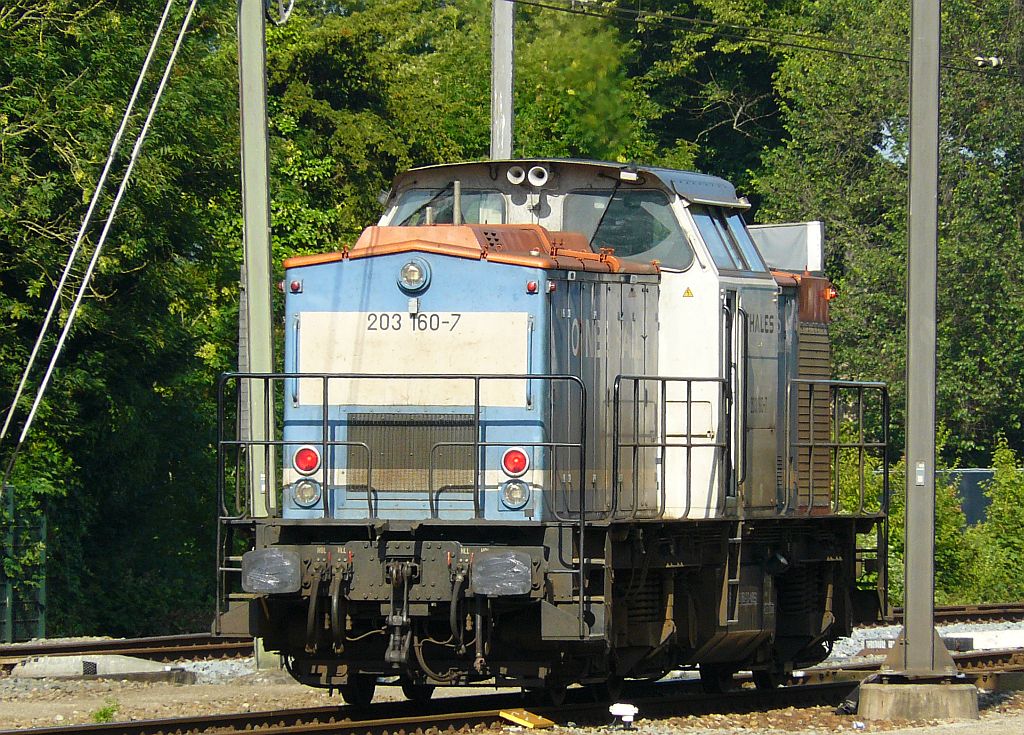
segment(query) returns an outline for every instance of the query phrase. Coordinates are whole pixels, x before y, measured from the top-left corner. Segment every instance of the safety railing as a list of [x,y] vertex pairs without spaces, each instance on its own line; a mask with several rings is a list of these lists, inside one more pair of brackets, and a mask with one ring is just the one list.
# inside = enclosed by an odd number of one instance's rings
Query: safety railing
[[[613,433],[612,476],[614,484],[611,515],[618,518],[659,518],[665,515],[667,504],[670,458],[679,449],[685,457],[685,498],[682,516],[690,514],[693,495],[694,455],[698,452],[708,455],[708,480],[713,477],[720,511],[732,473],[729,446],[731,414],[727,380],[720,378],[619,375],[613,383]],[[708,406],[708,425],[703,432],[695,431],[694,401]],[[642,492],[656,486],[658,490],[657,505],[652,509],[643,501]],[[681,425],[670,427],[670,408],[682,409]],[[632,497],[628,505],[623,503],[622,483],[627,476]],[[644,476],[646,468],[655,468],[659,475],[657,484]],[[670,393],[675,386],[681,387],[682,396],[671,397]],[[623,409],[624,401],[632,407],[632,411]]]
[[889,399],[886,384],[875,382],[794,379],[789,384],[789,403],[795,414],[787,426],[790,460],[787,466],[787,494],[782,512],[808,516],[824,514],[849,515],[877,514],[881,519],[874,528],[874,537],[858,542],[856,552],[858,565],[877,574],[875,582],[883,615],[887,607],[888,569],[888,515],[890,503],[889,450]]
[[[279,486],[283,494],[285,483],[274,468],[275,453],[286,447],[314,446],[320,449],[321,462],[317,472],[322,489],[322,518],[330,519],[331,474],[336,470],[332,458],[340,447],[366,455],[365,475],[367,521],[379,520],[379,498],[373,483],[374,448],[365,442],[330,439],[332,427],[346,422],[340,407],[349,405],[332,399],[331,388],[336,384],[357,381],[414,381],[463,382],[472,384],[472,400],[458,407],[471,409],[472,439],[468,441],[441,441],[432,443],[425,459],[428,469],[428,487],[422,502],[431,519],[440,517],[442,493],[452,488],[435,487],[435,458],[441,449],[462,447],[472,452],[472,496],[474,520],[483,517],[484,470],[481,459],[488,448],[537,447],[550,454],[546,469],[552,484],[541,493],[549,518],[575,527],[579,552],[577,568],[563,570],[578,577],[581,639],[585,632],[587,558],[585,552],[588,511],[583,483],[586,471],[587,421],[587,392],[581,378],[572,375],[494,374],[425,374],[299,373],[226,373],[221,376],[218,391],[218,504],[221,516],[218,525],[218,600],[222,600],[227,586],[225,575],[240,574],[240,556],[231,554],[233,526],[250,520],[254,494],[250,493],[253,465],[267,468],[258,493],[266,509],[280,509],[277,499]],[[556,430],[578,434],[563,441],[484,441],[485,413],[489,407],[482,395],[484,385],[494,381],[524,381],[525,395],[535,400],[539,383],[549,387],[560,384],[577,393],[574,401],[580,425]],[[319,438],[273,439],[283,431],[284,409],[282,398],[290,398],[293,407],[298,409],[300,381],[319,382],[319,400],[302,408],[318,410]],[[238,438],[234,430],[229,431],[229,394],[234,393],[237,424],[243,424],[242,387],[263,392],[264,405],[277,407],[265,412],[263,425],[252,432],[260,438]],[[576,507],[571,501],[571,488],[556,494],[554,486],[561,469],[557,454],[568,451],[577,455],[571,472],[579,478]],[[253,452],[262,452],[262,463],[252,463]],[[229,485],[233,490],[233,509],[229,509]],[[554,503],[555,496],[565,499],[561,505]],[[552,423],[541,410],[544,424]]]
[[[793,378],[790,382],[790,406],[794,406],[794,419],[787,426],[790,457],[787,487],[793,489],[787,495],[783,512],[792,510],[812,516],[816,511],[864,514],[869,500],[877,504],[873,511],[887,512],[889,499],[888,447],[889,441],[889,402],[886,383]],[[877,493],[869,492],[869,484],[877,487]],[[876,466],[869,467],[872,456]]]
[[[323,488],[323,517],[329,517],[328,492],[335,463],[331,459],[341,447],[366,456],[365,466],[358,468],[365,474],[367,515],[370,520],[378,518],[379,498],[373,482],[375,448],[362,441],[331,439],[332,427],[345,424],[346,418],[336,400],[331,400],[332,385],[346,382],[407,380],[469,383],[472,387],[472,398],[466,401],[472,426],[472,439],[467,441],[442,441],[433,443],[424,459],[430,486],[424,500],[432,518],[438,516],[441,494],[447,488],[435,486],[436,454],[444,448],[464,448],[472,452],[472,489],[474,517],[481,518],[484,481],[482,458],[485,449],[516,446],[538,447],[552,454],[566,450],[577,453],[576,468],[582,478],[586,465],[586,389],[579,377],[570,375],[474,374],[437,375],[326,373],[227,373],[221,377],[218,394],[218,499],[222,515],[242,517],[250,510],[251,497],[246,486],[251,484],[245,460],[255,452],[263,452],[263,467],[272,467],[276,448],[312,446],[320,449],[321,462],[316,474]],[[495,381],[523,381],[527,383],[564,384],[576,391],[580,420],[579,436],[561,441],[482,441],[487,405],[481,394],[486,384]],[[282,394],[275,386],[285,382],[314,381],[319,383],[319,401],[302,407],[318,411],[319,436],[283,439],[263,438],[238,438],[233,426],[229,431],[228,398],[229,393],[240,394],[243,384],[263,392],[266,405],[274,405],[274,398]],[[267,508],[278,508],[277,491],[286,484],[270,471],[262,484],[262,499]],[[266,411],[261,437],[280,435],[283,423],[282,406],[275,411]],[[547,508],[557,521],[576,520],[582,511],[551,505]],[[228,508],[229,482],[233,484],[234,512]],[[550,493],[545,493],[546,502],[550,503]]]

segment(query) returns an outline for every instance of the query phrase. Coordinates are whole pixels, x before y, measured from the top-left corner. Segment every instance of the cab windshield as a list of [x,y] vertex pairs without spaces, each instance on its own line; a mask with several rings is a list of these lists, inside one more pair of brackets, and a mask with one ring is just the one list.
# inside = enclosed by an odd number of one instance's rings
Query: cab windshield
[[593,248],[612,248],[616,256],[631,260],[646,262],[657,260],[664,267],[683,270],[692,264],[694,257],[693,249],[680,227],[666,194],[657,190],[579,190],[568,193],[564,200],[562,229],[581,232],[590,239]]
[[[395,213],[391,220],[391,225],[410,226],[426,224],[428,208],[433,210],[433,222],[437,224],[453,224],[454,200],[453,186],[449,186],[439,189],[411,189],[404,192],[399,197]],[[463,188],[461,196],[462,222],[470,224],[505,224],[506,218],[504,198],[499,191],[470,189]]]

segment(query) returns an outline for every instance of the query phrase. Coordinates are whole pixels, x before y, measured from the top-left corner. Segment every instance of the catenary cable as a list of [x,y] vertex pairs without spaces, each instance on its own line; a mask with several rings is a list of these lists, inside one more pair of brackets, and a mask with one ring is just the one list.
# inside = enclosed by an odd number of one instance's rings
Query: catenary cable
[[[796,49],[848,57],[909,65],[909,59],[901,56],[889,56],[853,50],[786,41],[779,38],[791,37],[812,39],[825,43],[840,44],[844,43],[827,37],[804,33],[749,26],[741,26],[665,13],[612,7],[606,10],[588,9],[577,6],[568,6],[540,0],[505,0],[516,4],[575,15],[607,19],[614,18],[632,19],[637,22],[642,20],[665,21],[678,25],[711,27],[718,29],[719,35],[729,40],[745,40],[770,46]],[[948,63],[941,63],[942,70],[1001,78],[1010,76],[1004,71],[995,71],[984,68],[961,66]],[[1015,64],[1000,63],[1000,69],[1016,68]],[[755,34],[775,34],[778,38],[766,38]]]
[[63,291],[79,253],[96,207],[101,197],[109,173],[115,160],[127,127],[158,44],[163,34],[174,0],[168,0],[119,126],[112,141],[107,159],[98,180],[89,205],[46,314],[0,432],[0,445],[6,437],[14,415],[28,381],[32,369],[61,298]]
[[131,155],[100,236],[77,294],[34,400],[25,424],[6,468],[1,487],[5,486],[15,465],[19,452],[27,437],[60,355],[92,277],[138,157],[143,143],[147,135],[194,13],[198,0],[191,0],[143,125],[134,145]]

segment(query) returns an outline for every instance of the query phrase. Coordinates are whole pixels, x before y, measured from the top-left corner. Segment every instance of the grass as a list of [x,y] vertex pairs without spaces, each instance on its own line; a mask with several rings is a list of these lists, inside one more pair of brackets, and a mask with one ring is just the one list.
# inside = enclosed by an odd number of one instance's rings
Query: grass
[[115,716],[119,709],[119,705],[117,701],[113,699],[107,699],[104,705],[90,714],[90,717],[93,722],[99,724],[109,723],[113,721]]

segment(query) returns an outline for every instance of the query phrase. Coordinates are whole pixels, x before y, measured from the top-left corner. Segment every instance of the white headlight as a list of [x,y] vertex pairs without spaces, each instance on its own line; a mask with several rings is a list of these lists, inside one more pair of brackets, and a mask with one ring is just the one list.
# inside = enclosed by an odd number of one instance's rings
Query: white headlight
[[419,258],[414,258],[405,263],[401,268],[399,274],[398,283],[403,290],[411,292],[416,292],[424,290],[429,283],[430,272],[428,264],[423,260]]
[[301,561],[298,553],[292,551],[275,548],[266,548],[246,552],[242,558],[242,586],[244,591],[259,594],[296,592],[300,589],[301,579]]
[[512,480],[505,483],[501,486],[500,498],[503,505],[510,509],[515,510],[523,508],[530,501],[530,487],[525,483],[518,480]]
[[311,479],[302,479],[293,484],[292,489],[292,494],[296,504],[307,508],[315,505],[321,500],[321,487],[319,483]]

